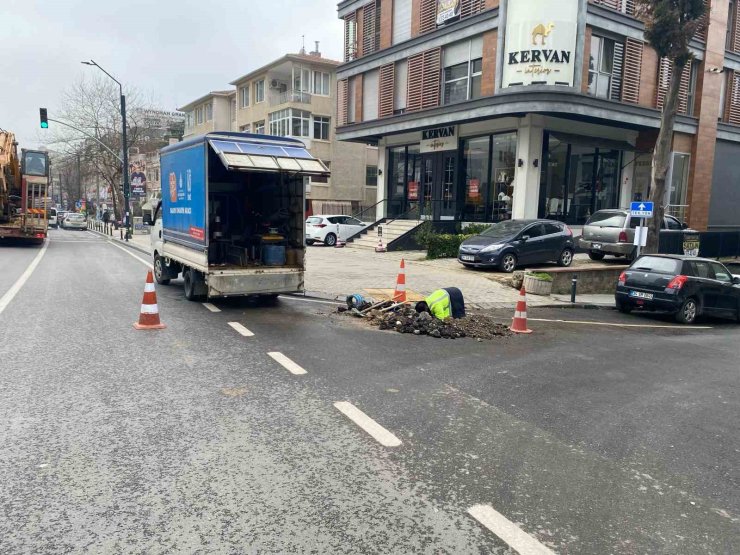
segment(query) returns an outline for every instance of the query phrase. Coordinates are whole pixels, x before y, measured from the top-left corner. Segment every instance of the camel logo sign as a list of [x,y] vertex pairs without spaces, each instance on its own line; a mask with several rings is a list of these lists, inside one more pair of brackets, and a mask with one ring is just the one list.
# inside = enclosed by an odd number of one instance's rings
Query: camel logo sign
[[508,4],[506,28],[502,86],[553,85],[574,86],[575,55],[577,34],[578,0],[562,0],[555,2],[548,0],[520,0]]

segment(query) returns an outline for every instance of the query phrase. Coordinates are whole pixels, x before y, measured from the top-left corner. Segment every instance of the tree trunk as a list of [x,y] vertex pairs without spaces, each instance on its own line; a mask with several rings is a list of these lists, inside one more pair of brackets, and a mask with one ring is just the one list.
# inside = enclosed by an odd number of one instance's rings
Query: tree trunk
[[677,66],[674,61],[672,65],[672,71],[670,85],[664,103],[661,119],[661,126],[654,151],[652,165],[652,175],[649,199],[654,202],[654,214],[652,219],[648,221],[648,230],[647,245],[643,252],[648,253],[657,253],[659,245],[659,235],[664,214],[664,208],[667,175],[670,165],[675,121],[678,106],[681,77],[684,66]]

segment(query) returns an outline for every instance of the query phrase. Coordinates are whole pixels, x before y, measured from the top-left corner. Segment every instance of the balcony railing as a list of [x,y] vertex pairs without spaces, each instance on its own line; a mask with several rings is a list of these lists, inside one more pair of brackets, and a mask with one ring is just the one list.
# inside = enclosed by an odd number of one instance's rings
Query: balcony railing
[[293,90],[286,90],[288,91],[281,92],[273,91],[270,96],[270,105],[275,106],[288,103],[296,103],[311,104],[312,100],[312,96],[310,93]]

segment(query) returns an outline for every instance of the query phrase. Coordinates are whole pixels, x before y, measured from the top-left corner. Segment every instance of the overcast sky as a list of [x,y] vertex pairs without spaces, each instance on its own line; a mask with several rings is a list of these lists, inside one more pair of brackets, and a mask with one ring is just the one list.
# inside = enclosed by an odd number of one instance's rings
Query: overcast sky
[[230,81],[286,53],[299,51],[304,34],[308,52],[313,49],[315,40],[321,41],[320,48],[324,56],[340,60],[342,49],[342,27],[336,12],[337,0],[235,0],[229,1],[155,0],[0,0],[0,36],[3,44],[0,53],[0,127],[14,132],[23,148],[43,145],[43,132],[39,131],[39,107],[47,107],[51,118],[59,107],[61,92],[83,74],[100,70],[79,64],[83,60],[93,59],[126,85],[131,84],[158,101],[163,109],[172,110],[212,90],[228,89]]

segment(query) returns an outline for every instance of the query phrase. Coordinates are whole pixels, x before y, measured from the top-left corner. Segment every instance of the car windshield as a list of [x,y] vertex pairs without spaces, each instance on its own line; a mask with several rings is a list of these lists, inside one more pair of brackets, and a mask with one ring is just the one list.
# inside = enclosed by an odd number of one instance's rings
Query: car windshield
[[322,220],[322,218],[318,217],[311,217],[306,220],[306,222],[309,224],[320,224]]
[[623,228],[626,218],[626,217],[623,213],[615,212],[596,212],[587,220],[586,225],[595,225],[601,227]]
[[483,236],[493,238],[505,238],[517,234],[529,224],[529,222],[525,222],[509,220],[495,224],[481,234]]
[[651,256],[644,256],[635,262],[630,269],[634,270],[657,273],[676,275],[680,273],[681,261],[676,259]]

